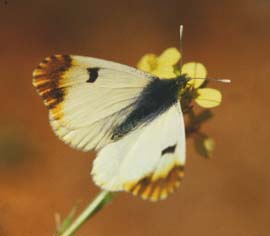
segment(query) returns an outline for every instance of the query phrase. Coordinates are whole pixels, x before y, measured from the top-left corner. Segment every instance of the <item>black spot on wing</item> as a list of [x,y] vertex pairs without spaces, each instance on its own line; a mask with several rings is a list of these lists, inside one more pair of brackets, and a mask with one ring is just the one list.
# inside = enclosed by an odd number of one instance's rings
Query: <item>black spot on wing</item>
[[122,137],[135,128],[144,123],[146,124],[151,121],[159,115],[166,111],[169,108],[178,101],[178,97],[180,86],[176,79],[164,79],[154,78],[144,89],[137,100],[134,104],[134,108],[132,112],[128,116],[118,127],[114,129],[112,139],[114,139]]
[[174,153],[176,148],[176,143],[175,145],[169,146],[166,148],[162,150],[161,154],[162,156],[168,153]]
[[87,70],[89,74],[89,80],[88,78],[87,82],[91,83],[95,82],[98,77],[98,73],[100,68],[96,67],[92,68],[87,68]]

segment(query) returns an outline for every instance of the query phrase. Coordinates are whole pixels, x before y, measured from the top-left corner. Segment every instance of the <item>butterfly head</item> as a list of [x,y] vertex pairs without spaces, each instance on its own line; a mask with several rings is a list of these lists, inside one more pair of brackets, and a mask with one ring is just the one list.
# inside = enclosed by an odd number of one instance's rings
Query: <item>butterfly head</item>
[[180,89],[181,89],[185,88],[188,82],[191,78],[186,75],[187,74],[184,74],[180,75],[176,78],[177,82],[178,85]]

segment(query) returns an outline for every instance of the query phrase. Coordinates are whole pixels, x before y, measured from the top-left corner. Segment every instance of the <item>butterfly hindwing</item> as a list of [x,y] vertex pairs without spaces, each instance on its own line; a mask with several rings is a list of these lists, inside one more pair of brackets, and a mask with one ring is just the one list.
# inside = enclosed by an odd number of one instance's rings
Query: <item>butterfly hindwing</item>
[[96,184],[107,190],[114,191],[118,191],[123,190],[131,192],[135,195],[139,195],[145,199],[149,199],[154,201],[166,198],[168,194],[172,193],[179,185],[184,173],[185,155],[185,138],[184,123],[181,109],[179,104],[175,104],[165,112],[161,114],[148,124],[128,134],[116,142],[109,144],[100,151],[95,159],[92,172],[93,178]]
[[139,71],[134,68],[116,63],[98,59],[87,57],[67,55],[57,55],[47,58],[33,71],[33,84],[39,94],[43,99],[45,104],[49,111],[50,122],[56,134],[65,142],[78,149],[86,151],[93,150],[98,150],[112,141],[113,129],[119,125],[126,117],[132,109],[133,104],[139,96],[143,89],[153,78],[149,74]]

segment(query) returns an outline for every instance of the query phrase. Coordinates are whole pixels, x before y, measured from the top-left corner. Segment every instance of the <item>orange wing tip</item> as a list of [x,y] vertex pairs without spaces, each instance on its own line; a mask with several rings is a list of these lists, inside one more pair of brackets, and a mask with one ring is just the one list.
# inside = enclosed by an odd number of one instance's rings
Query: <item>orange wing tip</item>
[[165,177],[160,177],[158,180],[156,177],[154,181],[153,176],[153,174],[146,177],[138,181],[139,182],[134,182],[125,184],[124,189],[129,192],[136,196],[140,196],[143,198],[141,199],[149,200],[154,202],[156,201],[165,199],[179,187],[182,179],[184,175],[184,167],[179,165],[174,165]]
[[55,55],[50,57],[45,58],[37,67],[33,72],[33,85],[36,89],[38,93],[43,99],[46,106],[50,109],[54,109],[64,100],[65,90],[62,85],[65,79],[65,74],[69,69],[72,65],[72,60],[71,56],[67,55]]

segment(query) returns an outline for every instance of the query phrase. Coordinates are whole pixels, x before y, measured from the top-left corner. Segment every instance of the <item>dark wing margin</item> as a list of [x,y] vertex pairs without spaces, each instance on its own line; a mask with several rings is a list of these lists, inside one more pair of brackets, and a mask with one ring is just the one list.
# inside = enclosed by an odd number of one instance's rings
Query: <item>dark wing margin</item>
[[126,185],[125,187],[126,191],[128,191],[132,193],[132,194],[136,196],[140,196],[144,199],[148,199],[152,201],[155,201],[162,200],[168,197],[168,195],[173,193],[179,187],[184,176],[184,166],[182,165],[175,165],[168,173],[167,175],[163,177],[163,176],[157,179],[154,179],[152,175],[147,176],[135,183]]
[[63,101],[65,92],[61,85],[61,81],[65,72],[71,67],[72,63],[72,58],[68,55],[56,55],[49,57],[45,58],[36,68],[33,73],[33,85],[36,89],[38,93],[43,99],[44,103],[48,109],[52,109],[56,107],[60,103]]

